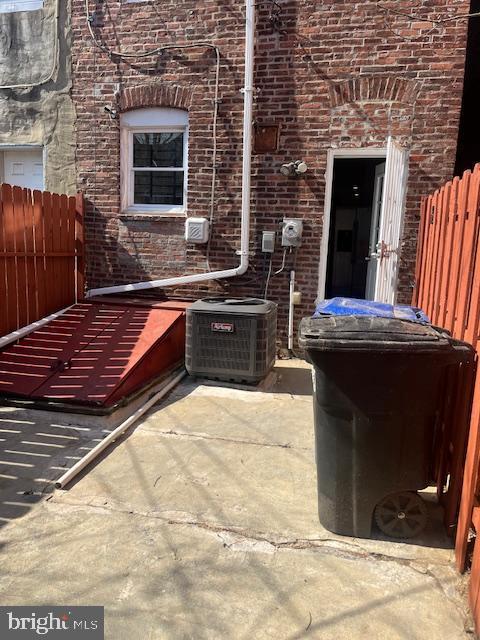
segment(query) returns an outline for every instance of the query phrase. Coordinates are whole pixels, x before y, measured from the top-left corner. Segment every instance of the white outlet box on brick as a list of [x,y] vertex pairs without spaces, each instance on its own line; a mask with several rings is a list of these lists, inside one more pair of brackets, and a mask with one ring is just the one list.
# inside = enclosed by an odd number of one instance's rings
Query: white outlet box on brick
[[209,223],[206,218],[192,217],[187,219],[185,225],[185,238],[186,242],[197,244],[203,244],[207,242],[209,237]]

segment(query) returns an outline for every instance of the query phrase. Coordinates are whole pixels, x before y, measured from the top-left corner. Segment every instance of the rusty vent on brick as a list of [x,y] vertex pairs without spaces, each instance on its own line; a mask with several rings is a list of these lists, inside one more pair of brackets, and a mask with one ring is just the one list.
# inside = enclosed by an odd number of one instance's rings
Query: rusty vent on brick
[[254,154],[274,153],[278,151],[279,143],[279,126],[275,124],[266,124],[264,125],[256,124],[254,128],[254,141],[253,150]]

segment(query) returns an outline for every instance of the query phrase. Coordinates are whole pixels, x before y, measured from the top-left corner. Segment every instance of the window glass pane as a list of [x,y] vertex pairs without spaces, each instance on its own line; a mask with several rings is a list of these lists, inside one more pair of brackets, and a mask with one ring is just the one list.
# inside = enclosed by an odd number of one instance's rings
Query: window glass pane
[[133,167],[183,167],[183,156],[184,134],[180,132],[163,132],[161,133],[137,133],[133,135]]
[[134,171],[134,204],[163,205],[183,205],[183,195],[184,175],[183,171],[172,172],[166,171]]

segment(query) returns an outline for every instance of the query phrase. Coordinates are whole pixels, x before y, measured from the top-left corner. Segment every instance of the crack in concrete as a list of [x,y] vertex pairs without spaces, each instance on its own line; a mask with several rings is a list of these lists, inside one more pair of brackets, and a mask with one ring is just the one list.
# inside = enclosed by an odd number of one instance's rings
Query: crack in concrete
[[166,512],[156,512],[135,510],[129,507],[123,508],[107,502],[102,504],[81,503],[59,500],[54,500],[44,504],[54,508],[90,509],[104,511],[113,511],[140,517],[157,519],[168,525],[175,526],[186,526],[209,532],[216,536],[224,547],[233,551],[256,553],[275,553],[281,551],[316,551],[349,560],[377,561],[393,563],[430,578],[435,586],[450,603],[455,607],[464,623],[464,630],[469,633],[472,628],[471,617],[461,602],[461,598],[456,598],[449,590],[447,585],[435,573],[432,567],[450,568],[452,563],[430,562],[420,559],[399,557],[376,551],[367,549],[355,541],[348,541],[330,537],[288,539],[271,533],[260,532],[233,525],[223,525],[199,520],[192,517],[173,517]]
[[171,430],[158,430],[141,428],[141,432],[154,434],[163,436],[167,436],[197,440],[206,440],[221,441],[225,442],[271,448],[296,449],[294,450],[310,451],[312,448],[304,447],[295,447],[290,443],[264,443],[259,441],[233,438],[228,438],[220,436],[211,436],[199,433],[188,433]]
[[[398,562],[397,563],[410,567],[412,563],[425,567],[421,573],[427,573],[428,566],[427,562],[413,558],[402,558],[367,549],[357,542],[351,542],[332,537],[310,538],[297,538],[289,539],[279,535],[262,533],[234,525],[224,525],[203,521],[190,517],[173,517],[168,514],[172,511],[143,511],[134,509],[129,506],[122,507],[108,502],[97,504],[93,502],[76,502],[52,499],[48,502],[49,508],[53,507],[101,510],[110,511],[148,518],[158,519],[169,525],[180,526],[189,526],[208,531],[215,534],[231,534],[239,537],[242,541],[255,543],[259,542],[268,544],[277,550],[325,550],[347,558]],[[435,562],[437,566],[448,567],[450,563]],[[234,541],[228,546],[232,547],[236,543]],[[420,571],[412,565],[413,570]]]
[[[327,537],[321,538],[313,538],[278,541],[266,536],[244,531],[236,527],[220,527],[194,521],[189,521],[190,525],[210,530],[218,534],[225,547],[231,549],[238,543],[234,540],[229,544],[221,537],[221,533],[230,533],[251,545],[250,551],[257,551],[256,542],[266,543],[276,550],[286,549],[291,550],[319,550],[343,559],[388,562],[393,563],[407,568],[422,575],[426,575],[434,582],[435,586],[456,609],[464,624],[465,631],[470,633],[473,627],[469,610],[462,606],[461,599],[452,596],[447,587],[430,567],[431,563],[421,560],[409,558],[401,558],[374,551],[369,551],[357,543]],[[449,564],[435,563],[439,566],[449,567]],[[239,549],[244,550],[244,546]]]

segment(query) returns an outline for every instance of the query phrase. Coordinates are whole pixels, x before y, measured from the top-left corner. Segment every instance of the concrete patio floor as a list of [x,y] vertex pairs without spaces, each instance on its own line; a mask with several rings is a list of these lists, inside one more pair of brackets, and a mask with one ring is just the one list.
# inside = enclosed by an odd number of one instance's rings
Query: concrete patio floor
[[431,501],[431,523],[422,538],[407,544],[380,539],[364,540],[336,536],[323,529],[317,518],[310,367],[301,361],[278,362],[275,379],[261,391],[245,390],[187,380],[65,491],[53,491],[52,482],[112,428],[96,419],[5,408],[0,409],[0,604],[105,605],[106,639],[245,640],[318,638],[324,640],[404,639],[454,640],[472,637],[460,578],[453,569],[451,543],[442,530],[440,509]]

